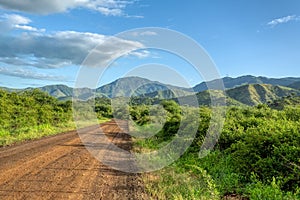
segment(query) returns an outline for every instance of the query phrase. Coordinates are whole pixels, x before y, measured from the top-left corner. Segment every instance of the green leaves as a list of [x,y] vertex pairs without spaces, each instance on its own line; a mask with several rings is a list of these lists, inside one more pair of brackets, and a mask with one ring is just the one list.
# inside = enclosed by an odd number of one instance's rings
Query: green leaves
[[7,132],[13,135],[17,135],[34,126],[38,126],[40,125],[47,124],[55,126],[62,123],[67,122],[71,119],[71,102],[60,102],[56,99],[39,90],[35,90],[27,91],[21,93],[17,93],[13,92],[12,93],[0,90],[0,130]]

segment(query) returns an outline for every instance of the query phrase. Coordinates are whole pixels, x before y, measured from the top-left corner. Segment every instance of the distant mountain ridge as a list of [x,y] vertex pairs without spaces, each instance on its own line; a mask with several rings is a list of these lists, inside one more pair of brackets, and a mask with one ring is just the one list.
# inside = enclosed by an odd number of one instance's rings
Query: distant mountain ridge
[[[74,93],[81,99],[87,99],[93,97],[94,95],[104,97],[112,98],[119,97],[123,97],[138,96],[147,94],[152,93],[159,93],[159,92],[163,93],[168,90],[174,92],[174,95],[170,97],[184,96],[187,95],[192,94],[192,89],[170,85],[161,83],[157,81],[152,81],[148,79],[137,77],[127,77],[125,78],[121,78],[95,89],[83,88],[78,88],[74,89],[65,85],[51,85],[37,88],[47,93],[52,96],[57,98],[61,100],[68,100],[72,98]],[[28,88],[25,90],[34,89],[32,88]]]
[[[88,99],[96,95],[96,96],[112,98],[117,97],[126,97],[135,96],[143,98],[170,99],[174,99],[180,97],[180,99],[185,99],[189,104],[189,96],[196,93],[200,105],[209,105],[210,98],[205,81],[192,88],[187,88],[164,84],[157,81],[152,81],[146,78],[134,77],[124,77],[95,89],[83,88],[78,88],[74,89],[65,85],[50,85],[38,88],[52,96],[62,100],[70,100],[75,93],[80,99]],[[235,78],[225,77],[223,79],[213,80],[208,83],[212,87],[210,93],[212,95],[217,99],[227,98],[226,99],[229,105],[256,105],[260,103],[265,103],[272,100],[293,94],[300,95],[300,78],[286,77],[288,78],[277,78],[257,77],[248,75]],[[214,90],[215,83],[218,83],[223,80],[227,95],[223,95],[221,91]],[[2,88],[2,89],[10,91],[23,91],[18,89]],[[35,88],[27,88],[23,90],[31,90]]]
[[93,89],[85,88],[76,88],[76,89],[69,87],[65,85],[48,85],[50,86],[46,86],[38,88],[39,89],[44,92],[45,92],[54,97],[60,100],[71,100],[74,94],[78,94],[79,98],[82,99],[88,99],[94,96],[94,91]]
[[[225,89],[230,89],[244,85],[253,84],[267,84],[283,86],[288,86],[296,82],[300,81],[300,78],[291,77],[283,78],[270,78],[259,76],[258,77],[250,75],[245,75],[247,76],[241,76],[236,78],[226,77],[222,78],[224,85]],[[194,91],[197,92],[201,92],[207,90],[207,84],[204,82],[201,83],[193,87]],[[213,86],[220,82],[220,79],[215,79],[217,80],[208,81],[212,87],[212,88],[209,89],[218,89]]]
[[113,82],[100,87],[96,89],[96,92],[99,93],[103,94],[108,97],[111,98],[123,96],[128,97],[133,96],[137,96],[155,92],[168,90],[183,91],[179,94],[189,94],[193,91],[191,89],[187,88],[170,85],[161,83],[157,81],[152,81],[148,79],[144,78],[136,77],[125,77],[127,78],[122,78],[118,79]]
[[198,106],[196,105],[204,106],[211,105],[211,96],[214,100],[217,105],[223,104],[224,100],[226,100],[226,105],[229,106],[256,106],[254,105],[269,103],[284,97],[293,96],[300,96],[300,90],[295,89],[282,86],[276,86],[268,84],[247,84],[249,85],[244,85],[231,89],[229,89],[224,92],[220,90],[208,90],[196,93],[196,95],[198,102],[193,101],[194,96],[192,95],[182,97],[178,98],[174,98],[175,101],[179,102],[183,105]]

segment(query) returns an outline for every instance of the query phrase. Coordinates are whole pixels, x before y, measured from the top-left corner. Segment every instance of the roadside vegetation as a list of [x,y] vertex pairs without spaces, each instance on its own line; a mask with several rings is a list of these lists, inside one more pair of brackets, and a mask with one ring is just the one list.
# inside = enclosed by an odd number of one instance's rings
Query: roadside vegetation
[[[77,127],[79,128],[91,125],[84,114],[89,103],[82,103],[82,108],[77,110],[81,118],[76,119],[78,123],[74,123],[72,111],[72,101],[60,101],[37,89],[33,90],[20,92],[8,92],[0,89],[0,146],[6,146],[17,142],[39,138],[60,133],[66,131],[73,130]],[[109,115],[110,111],[105,109],[104,103],[110,103],[108,102],[104,102],[100,99],[98,99],[95,109],[98,109],[98,114],[99,122],[105,121],[112,116]],[[99,108],[99,103],[102,106]]]
[[[211,109],[207,107],[200,107],[199,118],[199,125],[195,140],[184,155],[173,164],[162,170],[144,175],[147,191],[152,195],[153,199],[219,199],[226,198],[253,199],[257,200],[266,199],[300,199],[300,105],[287,106],[283,107],[280,103],[280,109],[273,109],[266,105],[260,105],[253,107],[231,107],[227,108],[227,117],[223,128],[222,133],[216,146],[208,155],[203,158],[199,159],[199,151],[208,128],[211,114]],[[135,151],[152,151],[171,140],[176,133],[179,126],[182,112],[192,108],[186,108],[182,109],[174,102],[162,102],[168,113],[167,121],[164,126],[156,135],[146,139],[135,139]],[[151,118],[147,113],[147,107],[142,106],[134,109],[131,113],[136,121],[139,125],[148,126],[151,122]]]
[[0,90],[0,146],[7,145],[20,141],[31,139],[39,138],[43,136],[55,134],[55,133],[72,129],[74,126],[71,122],[71,102],[60,102],[54,98],[38,90],[26,91],[19,93]]

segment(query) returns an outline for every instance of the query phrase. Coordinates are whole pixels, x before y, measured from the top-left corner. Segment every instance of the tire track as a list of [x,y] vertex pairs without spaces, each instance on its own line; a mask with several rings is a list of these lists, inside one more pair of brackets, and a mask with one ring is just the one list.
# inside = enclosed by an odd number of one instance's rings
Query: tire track
[[[136,174],[130,174],[114,170],[102,164],[89,153],[86,149],[75,131],[71,131],[60,135],[44,138],[40,140],[27,142],[18,145],[2,148],[0,148],[0,199],[39,199],[107,199],[111,200],[116,199],[148,199],[144,191],[140,176]],[[119,127],[113,119],[112,121],[102,124],[101,128],[109,139],[116,145],[126,150],[130,150],[131,146],[131,137],[125,133],[128,131],[127,121],[118,121]],[[97,135],[99,132],[98,126],[93,126],[82,130],[87,135],[92,134]]]

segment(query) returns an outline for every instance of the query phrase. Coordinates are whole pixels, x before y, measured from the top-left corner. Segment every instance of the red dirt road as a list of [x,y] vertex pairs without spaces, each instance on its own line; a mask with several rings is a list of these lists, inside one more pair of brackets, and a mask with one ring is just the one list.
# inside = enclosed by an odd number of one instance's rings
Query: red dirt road
[[[78,136],[76,130],[55,136],[8,147],[0,148],[0,200],[13,199],[96,199],[102,199],[106,200],[121,199],[147,199],[140,176],[136,174],[126,173],[114,170],[102,164],[87,151]],[[126,150],[130,150],[131,146],[131,138],[119,128],[114,121],[110,121],[101,125],[102,129],[116,145]],[[88,133],[92,132],[93,134],[97,133],[97,126],[83,129]],[[127,122],[121,122],[123,130],[127,128]]]

